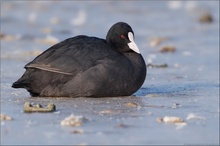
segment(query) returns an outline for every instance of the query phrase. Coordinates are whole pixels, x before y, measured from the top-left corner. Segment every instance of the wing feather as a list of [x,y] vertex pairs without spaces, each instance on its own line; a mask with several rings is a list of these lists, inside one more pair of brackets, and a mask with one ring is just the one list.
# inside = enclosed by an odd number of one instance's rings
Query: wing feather
[[50,67],[50,65],[36,64],[30,64],[25,66],[27,67],[25,68],[33,68],[42,70],[56,73],[64,74],[68,75],[72,75],[74,74],[62,71],[61,70],[56,68]]
[[38,56],[32,61],[25,66],[26,69],[30,68],[34,68],[51,72],[74,76],[80,72],[83,72],[95,66],[100,63],[100,60],[107,59],[114,59],[110,56],[116,56],[111,54],[117,52],[113,51],[112,50],[112,49],[107,43],[105,40],[94,37],[82,36],[75,36],[77,37],[70,38],[63,41],[51,47],[44,52]]

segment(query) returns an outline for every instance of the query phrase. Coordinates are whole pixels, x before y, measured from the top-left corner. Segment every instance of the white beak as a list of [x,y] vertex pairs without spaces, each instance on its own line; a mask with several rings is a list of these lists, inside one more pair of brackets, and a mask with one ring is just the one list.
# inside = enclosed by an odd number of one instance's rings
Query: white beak
[[128,37],[130,41],[130,43],[128,43],[129,48],[136,52],[136,53],[140,54],[140,51],[138,47],[134,41],[134,36],[132,32],[128,32]]

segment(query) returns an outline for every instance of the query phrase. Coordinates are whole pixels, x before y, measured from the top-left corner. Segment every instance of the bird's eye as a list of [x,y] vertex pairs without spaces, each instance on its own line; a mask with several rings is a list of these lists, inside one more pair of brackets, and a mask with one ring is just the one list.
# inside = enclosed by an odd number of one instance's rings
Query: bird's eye
[[123,39],[126,37],[123,35],[119,36]]

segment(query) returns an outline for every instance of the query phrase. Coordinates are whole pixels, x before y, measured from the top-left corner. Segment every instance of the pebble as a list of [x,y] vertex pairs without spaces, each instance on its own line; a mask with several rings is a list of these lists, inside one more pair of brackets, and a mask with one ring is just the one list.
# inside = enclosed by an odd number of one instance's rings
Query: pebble
[[168,37],[160,37],[162,38],[158,37],[153,37],[155,38],[151,38],[150,46],[153,47],[155,47],[161,44],[161,42],[168,40]]
[[13,118],[5,114],[0,114],[0,118],[2,122],[4,120],[11,121],[13,120]]
[[121,128],[127,128],[131,126],[123,124],[119,124],[117,125],[116,126],[116,127]]
[[134,102],[129,102],[124,105],[127,107],[136,107],[140,105]]
[[160,52],[162,53],[171,52],[175,52],[176,50],[177,49],[173,46],[164,46],[160,48]]
[[200,17],[199,20],[201,23],[212,23],[213,22],[213,18],[211,14],[208,12],[203,13]]
[[71,133],[76,134],[83,134],[84,132],[84,130],[82,129],[79,129],[71,131]]
[[9,41],[15,41],[21,39],[21,35],[17,34],[18,35],[8,35],[1,33],[0,34],[0,40]]
[[67,117],[63,120],[62,120],[60,124],[63,126],[82,126],[84,121],[87,119],[82,116],[76,116],[72,114],[68,117]]
[[160,117],[155,120],[160,123],[162,122],[167,123],[174,123],[172,124],[179,123],[184,123],[184,122],[181,118],[172,116],[166,116],[164,117]]

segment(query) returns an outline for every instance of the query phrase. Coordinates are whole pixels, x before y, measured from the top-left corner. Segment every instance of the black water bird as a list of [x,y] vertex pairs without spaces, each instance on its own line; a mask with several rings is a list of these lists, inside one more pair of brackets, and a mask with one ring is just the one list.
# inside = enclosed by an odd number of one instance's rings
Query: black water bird
[[38,56],[32,61],[25,66],[26,71],[20,79],[13,83],[12,88],[25,88],[33,96],[58,97],[103,97],[124,96],[128,96],[134,93],[141,87],[145,80],[146,74],[146,67],[145,62],[134,40],[134,33],[131,27],[126,23],[122,22],[118,22],[111,27],[107,34],[106,39],[81,35],[67,39],[51,47]]

